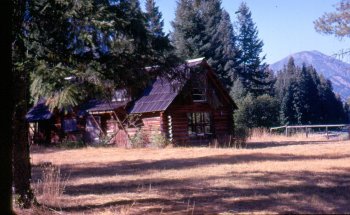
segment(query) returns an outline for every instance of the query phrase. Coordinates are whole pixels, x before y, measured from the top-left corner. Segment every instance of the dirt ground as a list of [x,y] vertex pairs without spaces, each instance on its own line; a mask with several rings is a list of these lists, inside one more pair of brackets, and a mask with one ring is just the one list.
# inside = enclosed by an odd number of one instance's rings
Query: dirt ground
[[64,192],[53,200],[47,195],[37,193],[38,201],[51,207],[50,212],[61,214],[220,214],[247,213],[251,214],[282,213],[350,213],[350,141],[304,140],[291,140],[261,142],[251,139],[246,149],[227,149],[198,147],[186,148],[143,149],[99,148],[89,148],[68,150],[49,148],[32,147],[31,157],[33,166],[33,186],[38,189],[44,184],[41,183],[43,166],[51,164],[60,169],[61,177],[61,183],[65,185]]

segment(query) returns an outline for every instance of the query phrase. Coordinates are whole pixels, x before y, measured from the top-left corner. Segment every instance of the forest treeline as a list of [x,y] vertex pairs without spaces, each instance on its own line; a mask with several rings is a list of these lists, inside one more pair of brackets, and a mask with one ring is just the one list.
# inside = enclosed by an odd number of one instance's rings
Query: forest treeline
[[333,91],[331,82],[318,74],[313,67],[304,65],[300,67],[296,66],[293,59],[280,71],[270,71],[264,61],[266,57],[262,54],[264,42],[258,37],[258,29],[252,18],[251,12],[247,4],[242,2],[231,20],[230,14],[221,7],[221,0],[198,1],[194,0],[183,0],[178,2],[175,19],[172,23],[174,29],[171,35],[172,43],[174,45],[177,56],[186,59],[204,56],[227,88],[238,107],[235,113],[235,123],[237,128],[268,127],[282,125],[343,123],[349,122],[349,104],[343,101]]
[[349,123],[349,104],[342,101],[340,96],[334,93],[331,82],[318,73],[312,66],[303,65],[299,67],[294,64],[294,60],[291,56],[288,63],[281,71],[277,71],[277,75],[274,78],[274,84],[270,93],[266,93],[262,95],[255,96],[246,91],[242,84],[236,81],[232,95],[238,103],[240,109],[235,113],[237,125],[244,128],[267,127],[282,125],[303,125],[316,124]]

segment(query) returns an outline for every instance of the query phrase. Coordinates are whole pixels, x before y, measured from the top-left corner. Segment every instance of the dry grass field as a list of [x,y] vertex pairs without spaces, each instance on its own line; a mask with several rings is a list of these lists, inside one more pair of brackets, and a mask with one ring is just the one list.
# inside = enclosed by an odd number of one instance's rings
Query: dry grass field
[[[33,183],[37,193],[38,201],[52,207],[44,213],[61,214],[229,214],[244,213],[248,214],[297,213],[350,213],[350,141],[327,140],[323,137],[305,139],[303,136],[286,138],[262,135],[250,139],[246,149],[208,148],[202,147],[154,149],[89,148],[69,150],[32,147]],[[60,170],[60,178],[46,176],[46,185],[42,182],[44,166],[50,163]]]

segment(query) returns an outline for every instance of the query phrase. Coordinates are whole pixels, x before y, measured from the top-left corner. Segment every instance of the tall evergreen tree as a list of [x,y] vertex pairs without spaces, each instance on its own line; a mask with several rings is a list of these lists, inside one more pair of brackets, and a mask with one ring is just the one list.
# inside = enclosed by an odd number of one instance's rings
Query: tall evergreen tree
[[159,10],[158,5],[157,7],[154,0],[146,0],[145,6],[146,10],[147,28],[151,34],[152,34],[157,37],[159,36],[162,37],[164,36],[163,28],[164,24],[164,22],[162,18],[162,14]]
[[350,102],[345,102],[344,107],[345,119],[345,123],[349,124],[350,122],[350,104],[349,104]]
[[304,124],[321,123],[320,119],[321,115],[319,107],[321,103],[318,94],[318,90],[317,86],[319,85],[319,78],[316,71],[314,67],[303,64],[302,70],[304,77],[304,82],[305,100],[304,100],[307,105],[306,104],[305,117],[303,123]]
[[334,94],[331,83],[322,76],[318,76],[316,70],[311,66],[306,66],[305,64],[300,68],[295,66],[293,58],[290,58],[288,64],[279,72],[275,86],[276,96],[280,103],[280,120],[282,124],[287,124],[291,125],[296,124],[336,123],[344,122],[345,118],[344,109],[343,105],[339,97]]
[[174,63],[179,61],[175,54],[175,50],[170,41],[169,36],[164,34],[163,30],[164,22],[162,18],[162,14],[159,9],[156,5],[154,0],[147,0],[145,4],[145,9],[146,25],[147,29],[151,36],[149,40],[150,44],[149,50],[151,50],[154,52],[149,57],[153,57],[156,62],[158,61],[158,65],[160,64],[164,66],[169,65],[167,70],[172,70],[171,66],[175,64]]
[[226,10],[222,10],[221,18],[216,34],[217,34],[218,42],[215,52],[218,57],[218,64],[216,68],[216,72],[219,77],[226,87],[231,88],[233,87],[233,82],[238,79],[239,75],[240,65],[239,59],[240,51],[237,46],[237,40],[229,15]]
[[179,56],[185,59],[200,57],[205,57],[220,79],[227,88],[231,88],[234,80],[237,76],[237,71],[239,67],[239,63],[237,63],[238,55],[239,54],[236,43],[236,39],[230,19],[229,14],[221,8],[221,0],[205,0],[201,1],[187,0],[183,0],[178,3],[175,20],[172,24],[174,28],[173,37],[173,42]]
[[220,24],[222,13],[221,4],[221,0],[204,0],[200,1],[199,8],[200,13],[200,17],[204,25],[204,37],[202,38],[203,44],[202,50],[203,50],[202,55],[207,58],[208,64],[217,70],[218,66],[220,63],[219,61],[223,54],[216,52],[216,48],[220,45],[220,40],[221,32],[218,32],[218,28]]
[[280,109],[280,120],[283,125],[292,125],[297,123],[297,119],[296,112],[294,106],[294,97],[295,93],[296,85],[294,80],[290,80],[290,81],[286,87],[286,89],[283,97],[282,97]]
[[203,57],[204,49],[203,45],[204,45],[203,39],[205,36],[205,28],[204,23],[200,16],[200,13],[198,8],[198,4],[192,0],[180,0],[177,4],[177,8],[175,14],[175,20],[171,23],[174,29],[172,36],[173,45],[175,46],[177,55],[184,60],[194,58]]
[[[165,60],[169,55],[163,56],[162,54],[167,51],[169,47],[160,46],[154,47],[155,35],[147,30],[146,19],[137,0],[127,1],[122,1],[112,4],[107,1],[88,0],[70,1],[33,1],[30,5],[31,25],[29,30],[30,34],[30,51],[33,55],[36,68],[32,76],[31,94],[37,100],[41,97],[47,98],[51,107],[63,108],[76,105],[90,95],[110,96],[114,88],[131,87],[135,89],[141,88],[148,83],[149,76],[158,73],[146,73],[143,68],[147,66],[158,65],[160,72],[165,67],[176,64],[178,62]],[[80,81],[71,82],[64,79],[69,76],[75,77]],[[167,39],[158,35],[157,40]]]
[[285,64],[283,68],[280,72],[279,70],[277,78],[275,85],[275,92],[276,96],[280,103],[281,102],[282,102],[283,97],[285,94],[290,84],[291,78],[295,76],[294,75],[296,72],[296,66],[294,62],[294,58],[292,57],[290,57],[286,66]]
[[320,108],[322,115],[322,120],[327,123],[344,123],[345,119],[344,114],[343,104],[341,100],[339,95],[337,95],[333,92],[333,88],[331,83],[330,80],[325,79],[323,76],[320,76],[320,85],[318,86],[320,99],[321,99],[321,103]]
[[260,56],[262,52],[263,41],[258,38],[258,31],[256,26],[252,19],[251,12],[246,3],[242,2],[237,12],[237,23],[236,23],[238,30],[238,45],[241,51],[240,60],[242,69],[241,73],[241,77],[243,77],[245,87],[251,92],[255,94],[259,94],[261,90],[266,84],[266,78],[268,75],[266,72],[266,64],[262,62],[265,58],[265,56],[261,57]]
[[13,125],[12,124],[13,134],[12,140],[13,150],[13,184],[15,188],[15,192],[18,196],[18,201],[20,207],[29,208],[34,200],[34,195],[30,185],[31,175],[31,170],[29,150],[28,129],[28,124],[26,123],[25,116],[28,110],[28,104],[30,99],[29,94],[29,75],[26,58],[25,34],[24,28],[25,24],[25,16],[27,1],[14,1],[12,36],[12,72],[14,87],[17,92],[13,94],[13,98],[15,105],[14,111],[12,115],[12,119]]
[[[2,127],[2,131],[0,135],[0,155],[2,162],[2,172],[0,190],[0,211],[4,214],[13,214],[12,207],[12,181],[13,177],[12,160],[12,135],[14,134],[12,128],[12,118],[14,107],[14,102],[12,99],[8,99],[3,104],[1,117]],[[15,93],[16,88],[13,88],[13,80],[11,64],[12,45],[14,41],[14,26],[22,23],[22,19],[16,20],[15,8],[19,9],[20,7],[16,7],[17,1],[10,1],[12,3],[3,5],[0,11],[5,14],[11,11],[11,15],[0,24],[2,29],[11,29],[2,33],[2,39],[0,42],[2,49],[3,57],[1,58],[2,72],[2,77],[0,87],[1,96],[11,98]]]
[[246,97],[248,93],[246,89],[243,84],[239,78],[238,78],[234,81],[233,86],[230,92],[230,96],[232,97],[235,102],[237,102],[241,100],[245,97]]

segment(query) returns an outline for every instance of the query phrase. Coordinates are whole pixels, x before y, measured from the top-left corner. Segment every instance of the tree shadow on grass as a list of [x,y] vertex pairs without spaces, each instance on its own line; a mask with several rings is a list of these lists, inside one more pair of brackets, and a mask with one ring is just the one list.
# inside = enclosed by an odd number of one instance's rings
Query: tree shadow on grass
[[[113,200],[100,204],[91,204],[73,205],[61,208],[66,213],[74,212],[81,213],[101,210],[107,208],[116,208],[131,205],[135,202],[132,214],[153,214],[177,212],[181,214],[205,214],[216,214],[221,212],[248,213],[264,211],[282,213],[315,213],[319,214],[330,213],[350,213],[350,168],[334,168],[331,173],[317,172],[266,172],[262,171],[232,172],[224,176],[216,176],[180,179],[176,178],[134,179],[112,182],[103,182],[92,184],[68,185],[65,191],[65,195],[76,198],[83,195],[103,195],[128,193],[143,194],[147,192],[147,188],[150,183],[153,191],[160,197],[151,197],[137,198],[129,200]],[[92,177],[125,176],[135,176],[139,175],[146,176],[152,171],[178,170],[194,168],[210,165],[235,164],[255,162],[276,161],[305,161],[317,159],[344,159],[349,158],[350,154],[332,155],[305,155],[260,153],[209,156],[183,159],[146,160],[124,161],[104,164],[98,163],[88,163],[83,166],[67,165],[61,166],[61,174],[70,174],[69,180]],[[232,185],[214,185],[217,180],[230,181],[241,181],[252,186],[249,188]],[[34,178],[40,178],[40,166],[33,166]]]
[[[133,175],[146,174],[150,171],[177,170],[193,168],[197,168],[203,166],[222,164],[232,164],[232,165],[244,163],[272,161],[297,161],[306,160],[304,161],[319,159],[340,159],[349,158],[350,154],[334,155],[297,155],[285,153],[286,154],[260,153],[251,153],[247,154],[225,155],[206,156],[194,158],[180,159],[147,160],[124,161],[116,162],[111,162],[107,164],[95,163],[88,163],[83,166],[69,165],[60,165],[61,173],[69,175],[70,179],[92,177],[100,177],[122,175]],[[40,178],[40,168],[33,168],[33,178],[36,179]]]
[[[263,211],[267,211],[281,213],[315,213],[319,214],[330,213],[350,213],[350,205],[348,202],[350,198],[350,172],[328,173],[322,173],[316,174],[306,171],[304,172],[277,173],[265,172],[260,172],[259,176],[248,174],[244,172],[240,173],[235,172],[226,176],[217,176],[198,179],[194,178],[183,180],[176,179],[172,180],[157,179],[154,183],[154,187],[161,196],[158,198],[146,198],[127,200],[110,201],[102,204],[89,204],[66,207],[61,208],[66,212],[82,212],[90,210],[96,210],[104,208],[119,207],[135,203],[135,211],[131,214],[158,214],[162,210],[163,213],[177,212],[186,214],[189,209],[189,205],[195,205],[194,210],[194,214],[216,214],[220,212],[247,213]],[[256,186],[249,188],[245,188],[233,186],[220,186],[210,187],[211,182],[217,180],[222,180],[239,179],[244,180],[248,180],[256,184],[268,181],[274,181],[276,185],[270,186]],[[141,183],[148,183],[148,181],[137,180],[130,184],[130,189],[125,185],[129,182],[121,183],[108,183],[109,189],[112,189],[106,193],[122,190],[129,192],[136,192],[136,184]],[[100,184],[86,186],[87,190],[91,191],[101,189]],[[282,181],[286,179],[295,180],[300,183],[287,184]],[[325,186],[319,184],[320,180],[331,185]],[[68,189],[66,195],[71,195],[70,191]],[[177,193],[179,197],[175,197],[173,193]]]

